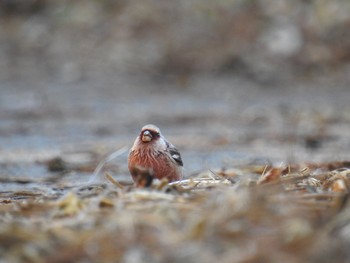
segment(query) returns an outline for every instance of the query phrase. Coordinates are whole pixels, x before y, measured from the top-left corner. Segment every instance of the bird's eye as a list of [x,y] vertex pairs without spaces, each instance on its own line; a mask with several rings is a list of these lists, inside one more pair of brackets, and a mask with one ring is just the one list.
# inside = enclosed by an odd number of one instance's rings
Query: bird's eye
[[160,137],[160,133],[152,130],[146,130],[142,132],[142,136],[150,136],[154,138],[158,138]]

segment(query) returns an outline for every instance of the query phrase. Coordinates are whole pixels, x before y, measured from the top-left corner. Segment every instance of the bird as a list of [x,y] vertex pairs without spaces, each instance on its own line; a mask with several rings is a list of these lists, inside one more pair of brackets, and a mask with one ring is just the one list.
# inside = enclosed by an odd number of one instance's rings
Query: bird
[[[169,182],[181,180],[183,177],[183,162],[180,153],[176,147],[168,141],[165,138],[158,127],[152,124],[149,124],[142,127],[140,134],[136,138],[132,147],[129,152],[128,159],[128,168],[131,175],[136,186],[143,186],[145,181],[147,181],[149,185],[153,179],[160,179],[166,178]],[[147,177],[145,179],[145,174],[149,175]],[[144,179],[140,179],[140,175]]]

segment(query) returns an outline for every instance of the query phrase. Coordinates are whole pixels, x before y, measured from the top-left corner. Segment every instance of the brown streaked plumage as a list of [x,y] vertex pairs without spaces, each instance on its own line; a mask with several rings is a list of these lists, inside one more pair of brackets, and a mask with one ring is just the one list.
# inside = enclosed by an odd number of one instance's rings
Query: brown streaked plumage
[[138,176],[137,171],[144,170],[148,170],[151,175],[155,178],[160,179],[166,178],[171,181],[181,180],[183,175],[183,164],[181,156],[176,147],[166,140],[161,133],[159,128],[150,124],[143,127],[140,134],[136,139],[129,153],[128,162],[129,171],[133,178],[134,182],[138,185]]

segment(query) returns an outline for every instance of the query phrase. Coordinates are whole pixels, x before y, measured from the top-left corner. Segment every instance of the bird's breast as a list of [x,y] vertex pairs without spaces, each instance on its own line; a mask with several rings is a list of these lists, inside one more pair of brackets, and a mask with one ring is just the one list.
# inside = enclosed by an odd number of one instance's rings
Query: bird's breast
[[166,154],[158,151],[142,150],[138,150],[134,151],[131,151],[129,155],[129,161],[128,159],[129,167],[130,172],[133,167],[138,167],[147,169],[151,169],[153,173],[156,178],[161,179],[165,177],[169,178],[170,181],[177,180],[179,179],[179,168],[175,166],[173,162],[169,158]]

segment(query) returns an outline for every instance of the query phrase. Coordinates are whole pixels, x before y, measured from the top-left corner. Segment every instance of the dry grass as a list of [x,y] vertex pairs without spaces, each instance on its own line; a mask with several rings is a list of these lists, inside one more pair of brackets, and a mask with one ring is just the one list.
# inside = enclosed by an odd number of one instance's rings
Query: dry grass
[[154,182],[151,189],[138,189],[131,186],[124,186],[117,182],[108,174],[106,185],[91,185],[78,188],[58,188],[52,187],[50,191],[42,190],[32,190],[12,192],[0,192],[0,248],[3,262],[215,262],[344,262],[350,258],[347,248],[349,244],[350,208],[347,202],[350,183],[350,170],[344,167],[347,163],[337,163],[318,166],[310,165],[306,168],[296,165],[292,167],[280,167],[246,166],[224,171],[203,172],[195,178],[169,184],[162,182]]

